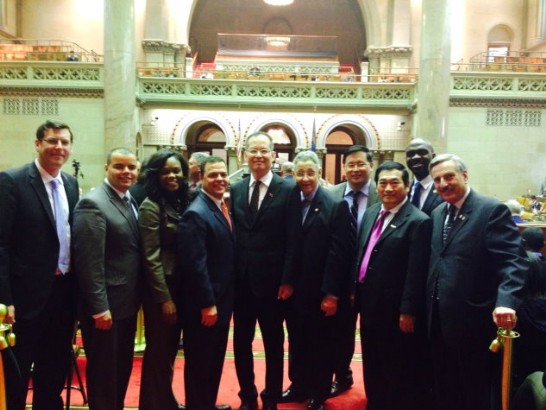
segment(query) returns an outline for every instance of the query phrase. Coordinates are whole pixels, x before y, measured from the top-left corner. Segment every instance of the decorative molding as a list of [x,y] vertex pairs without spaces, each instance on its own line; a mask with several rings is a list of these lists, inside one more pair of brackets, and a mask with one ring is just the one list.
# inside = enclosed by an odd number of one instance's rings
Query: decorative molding
[[505,98],[482,98],[460,97],[450,97],[450,106],[455,107],[490,108],[496,107],[503,108],[533,108],[546,109],[546,99],[527,99]]
[[34,97],[55,98],[104,98],[104,91],[102,88],[98,89],[65,88],[41,87],[0,87],[0,93],[4,96],[18,96],[25,97],[30,96]]
[[142,41],[142,46],[145,52],[153,52],[170,53],[174,53],[181,50],[189,50],[190,48],[187,44],[171,43],[163,40],[155,39],[146,39]]

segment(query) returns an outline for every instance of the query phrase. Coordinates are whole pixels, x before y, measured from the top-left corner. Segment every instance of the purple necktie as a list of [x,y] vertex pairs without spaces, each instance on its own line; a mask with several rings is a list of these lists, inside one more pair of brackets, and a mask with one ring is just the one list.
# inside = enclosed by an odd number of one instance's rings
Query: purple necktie
[[379,215],[378,219],[375,221],[366,249],[362,262],[358,278],[359,282],[362,282],[366,274],[368,267],[371,254],[377,242],[381,235],[383,226],[385,219],[390,213],[390,211],[382,210]]

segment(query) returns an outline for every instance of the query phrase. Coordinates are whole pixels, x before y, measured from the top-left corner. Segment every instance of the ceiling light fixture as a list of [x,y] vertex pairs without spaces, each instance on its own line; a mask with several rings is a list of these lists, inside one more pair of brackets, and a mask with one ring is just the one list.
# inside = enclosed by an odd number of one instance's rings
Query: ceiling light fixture
[[286,6],[292,4],[294,0],[264,0],[265,3],[269,5],[276,6]]

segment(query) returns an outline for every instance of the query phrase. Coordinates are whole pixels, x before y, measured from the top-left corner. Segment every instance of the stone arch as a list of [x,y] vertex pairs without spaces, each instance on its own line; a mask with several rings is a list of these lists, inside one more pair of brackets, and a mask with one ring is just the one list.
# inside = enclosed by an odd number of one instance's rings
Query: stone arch
[[222,131],[226,138],[226,149],[230,147],[234,147],[236,143],[237,135],[236,129],[233,124],[229,119],[222,115],[199,112],[190,113],[180,118],[177,122],[173,130],[171,137],[171,144],[187,147],[187,137],[192,126],[200,122],[211,123],[217,125]]
[[265,113],[258,116],[252,120],[246,130],[241,135],[245,140],[247,136],[262,129],[266,126],[273,123],[283,125],[292,130],[296,139],[295,144],[295,148],[305,146],[304,141],[310,141],[310,137],[303,126],[299,119],[291,115],[270,113]]
[[365,115],[360,115],[338,114],[340,115],[335,115],[329,118],[323,123],[320,126],[317,133],[317,149],[326,149],[326,141],[329,134],[338,126],[347,126],[347,125],[355,127],[363,132],[367,147],[372,150],[377,150],[381,149],[381,139],[376,128],[370,120]]

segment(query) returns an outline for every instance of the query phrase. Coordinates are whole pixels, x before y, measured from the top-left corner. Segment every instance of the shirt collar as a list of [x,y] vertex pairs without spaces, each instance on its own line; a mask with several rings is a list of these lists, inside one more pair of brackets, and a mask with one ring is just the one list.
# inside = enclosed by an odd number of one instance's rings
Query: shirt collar
[[[266,175],[259,179],[262,184],[264,184],[267,188],[270,185],[273,178],[273,174],[271,170],[266,174]],[[256,179],[251,173],[250,176],[249,186],[253,186],[256,180]]]
[[309,194],[308,196],[304,196],[303,194],[304,193],[300,191],[300,196],[302,201],[307,200],[310,202],[312,202],[320,186],[317,183],[317,186],[314,191]]
[[41,176],[42,180],[45,184],[49,183],[53,180],[56,180],[59,185],[62,186],[64,185],[60,171],[56,177],[54,177],[51,175],[42,167],[37,159],[36,158],[34,162]]
[[[389,210],[387,210],[389,211],[391,215],[395,215],[408,200],[407,195],[402,202],[393,208]],[[382,205],[381,204],[381,211],[387,211]]]
[[415,183],[419,182],[424,189],[428,189],[431,184],[433,184],[433,180],[431,175],[430,174],[426,176],[426,177],[419,181],[416,178]]
[[[362,186],[362,187],[359,191],[363,193],[366,196],[368,196],[371,182],[371,180],[368,180],[368,182]],[[354,190],[349,186],[351,185],[347,182],[344,196],[346,196]]]
[[221,209],[222,201],[214,197],[204,190],[201,191],[209,198]]
[[131,197],[128,189],[125,193],[124,193],[118,190],[112,186],[109,182],[107,178],[105,178],[104,181],[107,185],[115,191],[122,200],[126,197],[130,199]]

